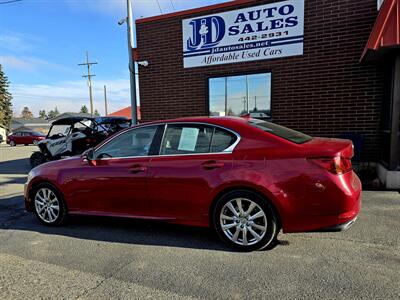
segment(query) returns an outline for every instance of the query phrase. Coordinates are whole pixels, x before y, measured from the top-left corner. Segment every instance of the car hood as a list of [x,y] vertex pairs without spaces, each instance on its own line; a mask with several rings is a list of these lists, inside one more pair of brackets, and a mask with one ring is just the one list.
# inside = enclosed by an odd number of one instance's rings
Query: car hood
[[38,174],[41,173],[46,172],[46,173],[50,170],[54,170],[65,169],[70,167],[74,167],[83,166],[88,163],[83,161],[82,156],[78,155],[79,156],[75,156],[66,158],[60,160],[52,161],[42,164],[38,166],[33,169],[34,173]]

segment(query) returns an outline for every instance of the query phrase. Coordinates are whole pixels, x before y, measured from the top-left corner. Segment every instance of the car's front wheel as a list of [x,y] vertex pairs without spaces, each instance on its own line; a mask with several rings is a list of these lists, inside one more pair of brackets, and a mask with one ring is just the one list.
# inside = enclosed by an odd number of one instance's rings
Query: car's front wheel
[[266,200],[255,193],[247,191],[234,191],[226,194],[219,199],[214,209],[213,218],[214,227],[220,238],[230,246],[242,251],[249,251],[260,250],[270,246],[276,239],[279,230],[277,218],[273,208]]
[[16,145],[15,141],[10,141],[10,146],[12,147],[16,146]]
[[56,188],[49,184],[43,183],[38,186],[35,190],[33,199],[34,203],[34,210],[40,222],[44,224],[49,226],[53,226],[62,225],[66,220],[67,213],[65,203],[60,192]]

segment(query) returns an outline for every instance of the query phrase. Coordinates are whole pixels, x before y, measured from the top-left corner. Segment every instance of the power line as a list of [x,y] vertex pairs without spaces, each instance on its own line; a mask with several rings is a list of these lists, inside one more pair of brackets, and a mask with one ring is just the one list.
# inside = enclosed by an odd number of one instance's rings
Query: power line
[[172,0],[170,0],[170,2],[174,12],[176,11],[175,7]]
[[159,0],[156,0],[157,3],[161,14],[163,14],[163,13]]
[[20,2],[24,0],[10,0],[8,1],[0,2],[0,4],[9,4],[17,2]]
[[97,75],[95,75],[90,73],[90,66],[93,65],[97,64],[97,62],[89,62],[89,58],[88,51],[86,51],[86,61],[85,63],[77,64],[80,66],[87,66],[87,71],[88,71],[87,75],[85,75],[81,76],[88,79],[90,102],[91,115],[92,117],[94,112],[93,105],[92,86],[91,78],[95,76]]

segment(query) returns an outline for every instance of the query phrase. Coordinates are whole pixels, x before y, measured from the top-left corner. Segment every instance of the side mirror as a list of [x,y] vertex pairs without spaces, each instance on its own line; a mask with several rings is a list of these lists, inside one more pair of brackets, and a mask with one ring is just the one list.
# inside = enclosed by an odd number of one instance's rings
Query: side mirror
[[94,148],[91,148],[87,150],[83,153],[82,158],[90,163],[92,163],[92,162],[94,158]]

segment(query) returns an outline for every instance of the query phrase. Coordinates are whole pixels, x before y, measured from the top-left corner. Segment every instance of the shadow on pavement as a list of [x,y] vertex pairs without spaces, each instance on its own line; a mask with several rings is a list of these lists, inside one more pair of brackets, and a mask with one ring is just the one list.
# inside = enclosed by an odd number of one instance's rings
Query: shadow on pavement
[[[0,181],[0,185],[3,184],[23,184],[27,181],[27,177],[21,177],[9,176],[11,177],[7,177],[7,179],[1,179]],[[2,174],[4,174],[3,172]]]
[[31,169],[29,158],[22,158],[24,159],[19,159],[7,161],[0,162],[0,174],[27,174]]
[[[20,210],[19,218],[0,223],[0,229],[7,230],[14,230],[36,232],[49,235],[65,236],[74,238],[115,243],[120,243],[142,245],[161,246],[213,250],[229,252],[235,252],[218,239],[212,230],[205,228],[193,227],[171,224],[163,222],[138,220],[121,218],[85,216],[70,216],[66,225],[59,227],[48,227],[40,224],[35,215],[26,213],[22,215]],[[271,250],[281,243],[279,241],[268,250]]]

